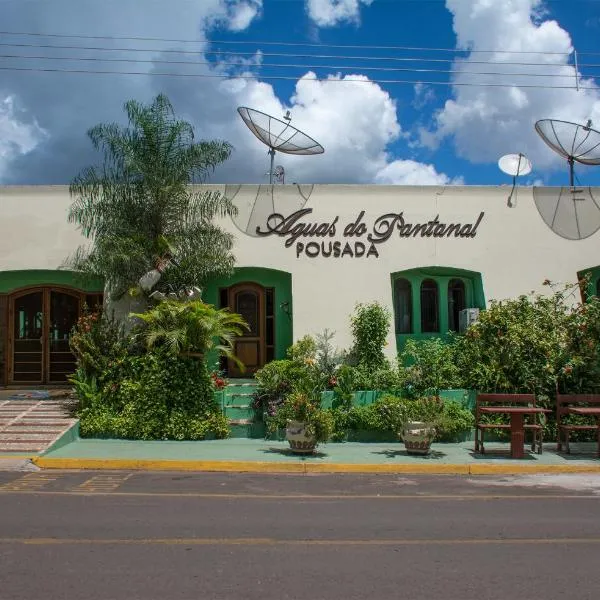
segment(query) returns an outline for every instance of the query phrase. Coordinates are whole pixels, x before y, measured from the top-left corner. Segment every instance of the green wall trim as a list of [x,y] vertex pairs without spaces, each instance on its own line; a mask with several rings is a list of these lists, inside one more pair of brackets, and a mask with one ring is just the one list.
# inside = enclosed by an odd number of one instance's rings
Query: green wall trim
[[205,302],[215,306],[219,306],[219,289],[229,287],[241,283],[255,283],[267,288],[274,288],[275,343],[274,348],[275,360],[286,358],[286,351],[293,344],[292,274],[287,272],[268,268],[256,267],[238,267],[230,278],[218,278],[211,281],[206,285],[202,295]]
[[103,292],[104,288],[103,280],[96,278],[91,278],[77,272],[66,270],[16,270],[12,271],[0,271],[0,293],[10,293],[21,288],[36,286],[45,286],[50,285],[71,287],[80,290],[88,292]]
[[590,277],[587,288],[585,291],[585,296],[588,298],[595,295],[600,297],[600,266],[595,266],[579,271],[577,274],[578,279],[580,280],[589,275]]
[[[397,351],[400,352],[408,339],[422,340],[436,337],[448,340],[448,284],[451,279],[460,279],[465,283],[466,308],[473,308],[486,309],[486,303],[481,273],[464,269],[440,266],[429,266],[390,273],[390,280],[394,310],[394,328],[396,321],[396,294],[394,282],[402,277],[411,283],[412,303],[412,332],[404,334],[395,334],[396,339]],[[438,317],[440,328],[439,332],[421,332],[421,302],[420,295],[421,283],[427,279],[434,279],[438,285]]]

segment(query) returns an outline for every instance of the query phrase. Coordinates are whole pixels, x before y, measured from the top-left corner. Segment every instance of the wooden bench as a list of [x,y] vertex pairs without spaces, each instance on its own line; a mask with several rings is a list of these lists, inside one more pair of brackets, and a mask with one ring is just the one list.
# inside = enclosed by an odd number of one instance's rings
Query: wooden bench
[[[476,407],[475,422],[476,426],[475,435],[475,452],[485,453],[484,440],[485,431],[497,429],[506,430],[510,430],[512,426],[508,423],[490,423],[482,422],[483,413],[479,410],[484,407],[501,406],[530,407],[536,407],[536,399],[535,394],[516,394],[494,393],[492,394],[478,394],[476,398]],[[531,447],[532,451],[537,450],[540,455],[542,452],[543,434],[543,426],[538,421],[537,415],[533,415],[531,422],[524,423],[524,429],[528,431],[532,431],[532,440]]]
[[595,413],[588,416],[596,416],[596,423],[576,424],[565,423],[565,417],[569,415],[575,415],[577,409],[596,409],[600,409],[600,394],[577,394],[573,395],[557,394],[556,408],[557,428],[557,450],[561,452],[564,438],[565,452],[570,453],[569,439],[571,431],[595,431],[598,435],[598,452],[600,456],[600,435],[599,426],[600,416]]

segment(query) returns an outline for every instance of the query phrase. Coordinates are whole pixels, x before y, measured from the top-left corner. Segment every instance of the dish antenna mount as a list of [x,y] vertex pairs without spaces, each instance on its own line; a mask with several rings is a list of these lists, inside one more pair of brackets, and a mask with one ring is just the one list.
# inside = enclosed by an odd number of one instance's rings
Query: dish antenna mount
[[532,165],[528,158],[522,153],[516,154],[508,154],[501,157],[498,162],[499,168],[505,173],[513,177],[513,182],[511,191],[507,203],[509,207],[513,207],[512,198],[515,193],[517,177],[521,175],[526,175],[532,172]]
[[575,190],[574,179],[574,166],[575,162],[587,165],[600,165],[600,132],[591,128],[592,121],[588,120],[586,125],[581,125],[576,123],[552,119],[544,119],[536,122],[535,129],[544,141],[553,151],[567,159],[569,167],[569,182],[571,189]]
[[260,141],[269,147],[268,153],[271,157],[269,173],[271,185],[276,175],[274,171],[275,152],[296,155],[309,155],[322,154],[324,150],[323,146],[306,134],[291,125],[290,110],[286,114],[283,121],[260,111],[246,107],[238,107],[238,112],[246,125]]

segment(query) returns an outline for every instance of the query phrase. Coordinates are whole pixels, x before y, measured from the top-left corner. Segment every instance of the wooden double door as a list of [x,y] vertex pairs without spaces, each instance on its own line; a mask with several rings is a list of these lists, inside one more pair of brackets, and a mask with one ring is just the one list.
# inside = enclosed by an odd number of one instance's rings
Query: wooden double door
[[8,384],[49,384],[66,382],[68,376],[74,372],[76,367],[75,358],[69,348],[69,336],[81,313],[84,302],[101,302],[101,295],[88,295],[74,290],[49,287],[41,287],[15,293],[8,298]]
[[227,372],[230,377],[241,377],[251,375],[274,358],[274,340],[275,334],[274,311],[274,289],[264,287],[254,283],[243,283],[221,290],[221,306],[227,306],[233,312],[240,314],[248,324],[248,331],[234,340],[234,353],[245,366],[244,372],[239,368],[234,361],[227,361]]

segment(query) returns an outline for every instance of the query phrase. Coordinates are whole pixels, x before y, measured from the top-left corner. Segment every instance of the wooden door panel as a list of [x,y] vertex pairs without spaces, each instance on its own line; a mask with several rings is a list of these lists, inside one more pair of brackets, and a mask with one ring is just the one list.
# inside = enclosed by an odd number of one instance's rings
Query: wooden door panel
[[234,341],[234,352],[246,368],[243,373],[232,360],[227,364],[230,377],[240,377],[244,375],[251,375],[265,364],[266,354],[265,313],[265,290],[260,285],[248,283],[234,286],[229,289],[229,306],[232,311],[241,315],[248,324],[249,330]]
[[10,332],[11,359],[9,372],[11,382],[18,383],[42,383],[44,378],[44,298],[43,291],[39,290],[18,296],[11,300],[9,328]]
[[236,343],[236,355],[249,370],[254,369],[254,370],[262,366],[261,363],[260,340],[241,340]]

